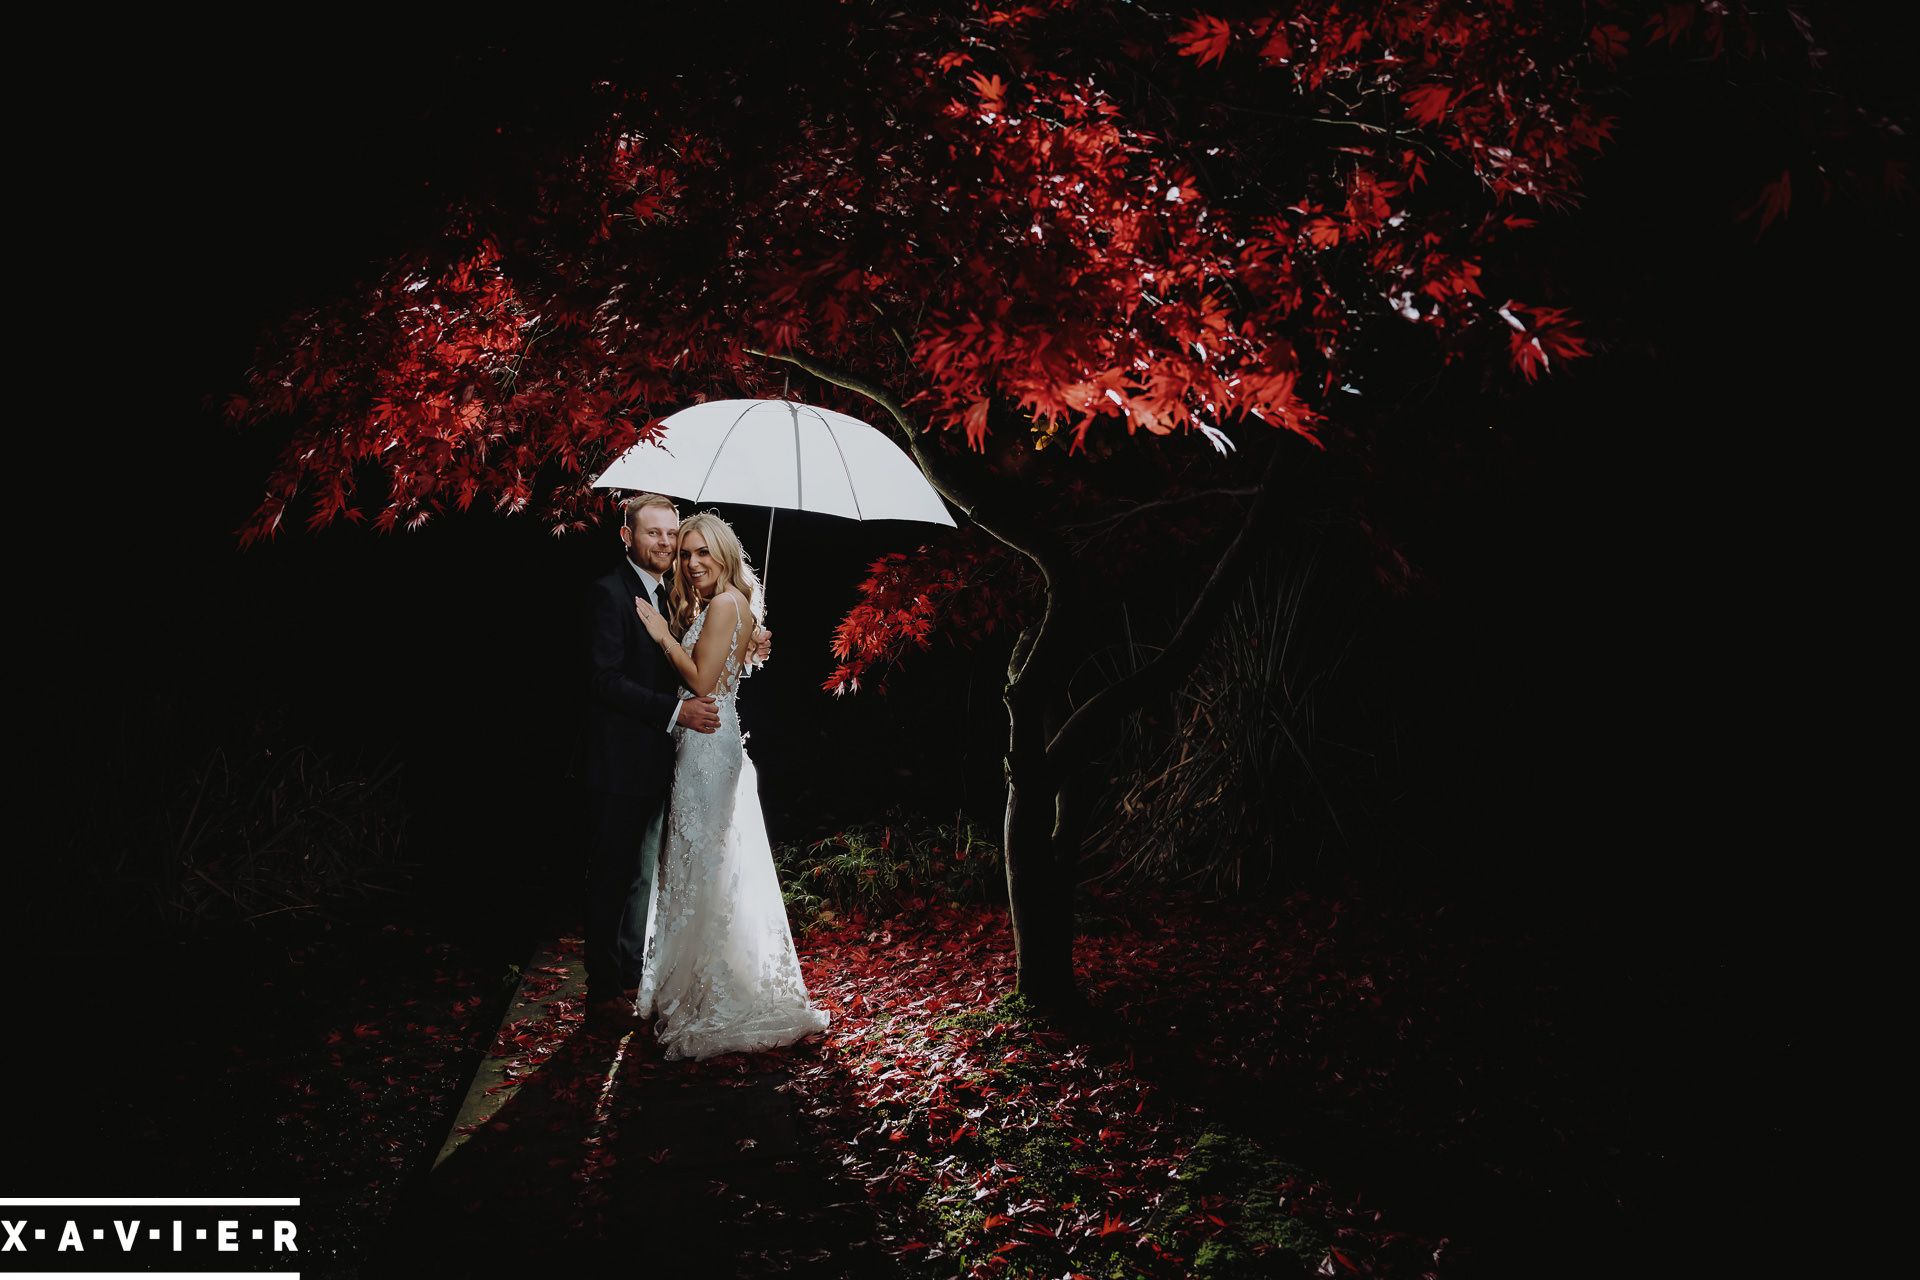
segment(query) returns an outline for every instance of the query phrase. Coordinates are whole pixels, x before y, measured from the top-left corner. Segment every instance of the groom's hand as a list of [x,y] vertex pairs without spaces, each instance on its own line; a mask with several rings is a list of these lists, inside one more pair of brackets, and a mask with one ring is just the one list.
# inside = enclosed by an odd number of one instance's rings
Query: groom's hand
[[693,731],[710,734],[717,730],[720,719],[713,696],[703,696],[681,701],[677,723]]
[[771,638],[771,632],[764,628],[757,628],[754,634],[755,648],[753,657],[755,665],[764,663],[770,658]]

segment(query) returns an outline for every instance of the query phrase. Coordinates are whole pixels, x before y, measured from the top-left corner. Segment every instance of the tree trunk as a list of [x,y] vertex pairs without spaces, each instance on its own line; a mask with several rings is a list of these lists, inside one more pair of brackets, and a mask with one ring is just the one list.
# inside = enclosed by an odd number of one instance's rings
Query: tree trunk
[[1016,990],[1048,1012],[1066,1011],[1079,1002],[1072,961],[1073,922],[1070,850],[1059,849],[1054,840],[1056,787],[1046,762],[1045,736],[1037,722],[1042,710],[1023,697],[1017,683],[1009,686],[1007,700],[1010,731],[1006,770],[1008,788],[1004,832],[1005,855],[1011,922],[1016,954]]

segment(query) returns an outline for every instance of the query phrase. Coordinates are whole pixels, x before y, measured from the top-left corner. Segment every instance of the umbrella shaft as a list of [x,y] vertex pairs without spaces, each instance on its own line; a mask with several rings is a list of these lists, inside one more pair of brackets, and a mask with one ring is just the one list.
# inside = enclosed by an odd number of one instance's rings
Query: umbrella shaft
[[777,508],[770,508],[766,545],[760,576],[763,608],[769,591],[771,554],[774,520],[777,513]]

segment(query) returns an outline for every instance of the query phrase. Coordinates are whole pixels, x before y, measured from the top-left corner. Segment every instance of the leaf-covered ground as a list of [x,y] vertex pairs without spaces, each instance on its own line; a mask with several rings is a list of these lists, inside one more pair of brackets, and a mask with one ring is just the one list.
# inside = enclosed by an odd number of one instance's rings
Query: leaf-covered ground
[[[1243,906],[1176,897],[1086,902],[1078,958],[1091,1009],[1072,1023],[1050,1027],[1011,997],[1011,943],[1001,909],[911,898],[881,915],[857,911],[815,928],[800,941],[813,996],[835,1014],[826,1037],[780,1052],[694,1063],[663,1063],[646,1035],[592,1035],[566,995],[506,1027],[493,1049],[517,1091],[435,1177],[389,1262],[412,1250],[455,1270],[506,1257],[649,1258],[743,1274],[1107,1277],[1290,1275],[1443,1276],[1596,1270],[1621,1253],[1636,1222],[1625,1192],[1644,1171],[1631,1160],[1618,1077],[1595,1032],[1570,1019],[1564,962],[1542,945],[1488,937],[1445,910],[1306,896]],[[558,993],[564,965],[528,974],[526,991]]]
[[827,1048],[795,1078],[827,1145],[881,1208],[886,1246],[911,1269],[931,1275],[1142,1276],[1289,1274],[1451,1275],[1536,1266],[1581,1270],[1610,1251],[1624,1226],[1624,1119],[1612,1072],[1557,1015],[1567,994],[1543,949],[1483,938],[1431,911],[1306,897],[1249,907],[1176,898],[1089,903],[1077,959],[1093,1011],[1070,1031],[1047,1030],[1010,998],[1010,942],[1002,912],[918,903],[897,917],[816,931],[806,942],[809,982],[837,1014]]

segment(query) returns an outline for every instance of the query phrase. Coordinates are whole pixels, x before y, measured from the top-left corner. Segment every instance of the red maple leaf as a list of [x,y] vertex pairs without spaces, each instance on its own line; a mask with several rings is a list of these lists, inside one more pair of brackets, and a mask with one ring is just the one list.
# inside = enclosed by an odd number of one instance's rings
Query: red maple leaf
[[968,81],[974,88],[983,110],[998,114],[1005,113],[1007,84],[996,74],[990,75],[975,72],[968,77]]
[[1290,61],[1293,52],[1284,23],[1276,19],[1258,54],[1263,63],[1272,66],[1282,66]]
[[1340,224],[1333,217],[1322,215],[1310,219],[1303,229],[1310,243],[1316,248],[1325,249],[1337,246],[1341,238]]
[[1452,90],[1445,85],[1430,83],[1405,91],[1401,96],[1407,107],[1409,117],[1418,125],[1432,125],[1444,118],[1453,96]]
[[1223,60],[1231,38],[1231,29],[1224,20],[1209,15],[1199,15],[1190,21],[1173,39],[1180,54],[1194,58],[1202,66]]
[[1738,215],[1737,220],[1744,221],[1758,214],[1759,219],[1755,234],[1756,241],[1777,220],[1786,217],[1790,208],[1792,195],[1790,170],[1783,169],[1778,178],[1764,185],[1755,201]]
[[1578,322],[1570,318],[1566,308],[1528,305],[1510,301],[1498,311],[1512,331],[1508,334],[1510,360],[1528,381],[1533,381],[1541,371],[1549,369],[1553,358],[1573,360],[1590,354],[1585,340],[1578,332]]
[[1625,29],[1614,23],[1605,23],[1593,26],[1590,36],[1598,56],[1609,65],[1616,63],[1627,51],[1630,36]]
[[1677,43],[1681,36],[1691,27],[1695,14],[1695,5],[1689,0],[1682,0],[1678,3],[1666,3],[1660,12],[1648,18],[1649,40],[1656,42],[1663,41],[1671,45]]

